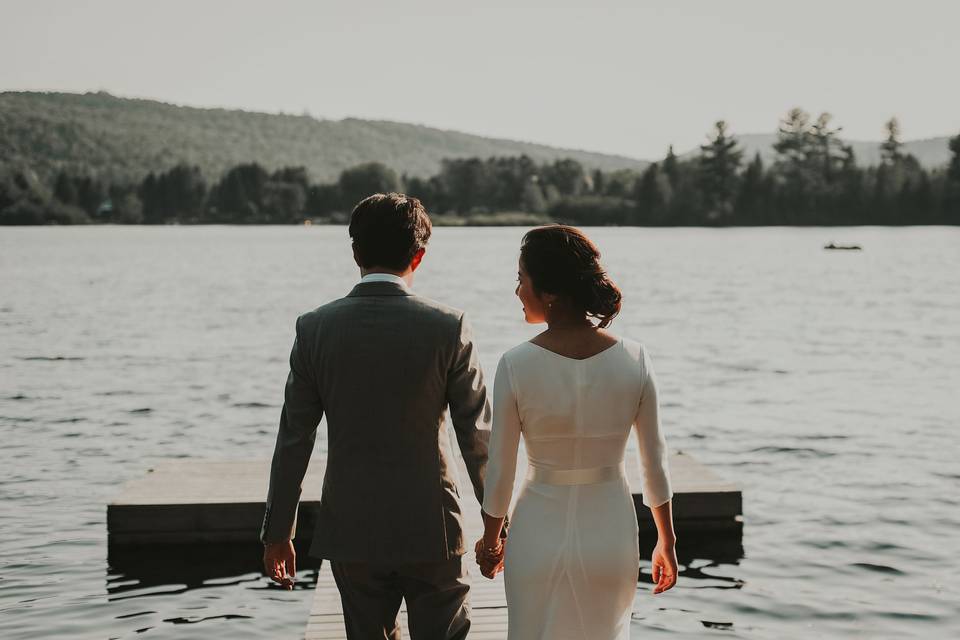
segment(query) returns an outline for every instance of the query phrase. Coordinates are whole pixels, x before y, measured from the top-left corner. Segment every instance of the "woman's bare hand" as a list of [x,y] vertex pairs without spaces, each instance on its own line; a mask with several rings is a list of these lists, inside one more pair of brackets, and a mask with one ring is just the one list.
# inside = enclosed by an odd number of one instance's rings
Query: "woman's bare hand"
[[668,590],[677,583],[678,563],[674,544],[659,541],[652,553],[652,580],[656,585],[653,592],[655,594]]

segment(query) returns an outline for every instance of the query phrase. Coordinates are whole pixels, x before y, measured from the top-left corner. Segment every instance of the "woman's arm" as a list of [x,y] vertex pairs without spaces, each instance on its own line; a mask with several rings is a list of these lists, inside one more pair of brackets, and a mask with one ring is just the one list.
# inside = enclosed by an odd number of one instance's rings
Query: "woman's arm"
[[673,494],[669,475],[668,450],[659,419],[658,389],[656,377],[645,348],[642,352],[643,380],[638,410],[633,425],[638,441],[638,452],[642,475],[642,503],[652,509],[670,500]]
[[633,426],[638,439],[639,456],[643,474],[642,502],[650,509],[658,531],[658,541],[652,555],[652,580],[655,584],[653,593],[657,594],[672,588],[677,582],[678,564],[675,548],[676,539],[672,514],[672,490],[669,473],[668,450],[660,425],[656,378],[649,358],[644,347],[642,355],[644,377],[639,409]]
[[669,500],[659,505],[650,508],[658,533],[658,539],[674,543],[676,542],[676,536],[674,529],[672,514],[672,500]]
[[[501,357],[495,376],[493,395],[493,418],[482,508],[484,531],[483,538],[477,543],[478,561],[487,554],[480,553],[481,548],[495,549],[499,546],[504,519],[507,514],[513,493],[517,456],[521,430],[519,411],[510,373],[509,364],[505,357]],[[481,563],[481,568],[488,577],[492,577],[486,570],[490,568]]]
[[484,548],[494,548],[499,544],[504,518],[491,516],[485,512],[482,512],[484,527],[484,531],[482,539]]

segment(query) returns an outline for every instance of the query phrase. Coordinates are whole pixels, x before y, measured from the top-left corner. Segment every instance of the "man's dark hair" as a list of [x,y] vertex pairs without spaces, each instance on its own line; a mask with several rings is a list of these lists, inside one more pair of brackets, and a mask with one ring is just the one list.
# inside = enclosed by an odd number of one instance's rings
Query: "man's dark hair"
[[400,193],[374,194],[362,200],[353,210],[348,229],[361,267],[380,267],[396,271],[404,271],[410,264],[415,253],[426,246],[432,231],[432,224],[420,200]]

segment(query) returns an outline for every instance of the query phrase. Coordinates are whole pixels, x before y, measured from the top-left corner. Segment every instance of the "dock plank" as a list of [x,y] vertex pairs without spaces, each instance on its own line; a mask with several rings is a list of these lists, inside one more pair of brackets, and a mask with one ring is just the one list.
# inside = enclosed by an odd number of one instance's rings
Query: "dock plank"
[[[470,582],[471,625],[469,635],[470,639],[487,640],[502,640],[506,637],[507,625],[507,613],[502,572],[492,580],[482,577],[473,559],[473,552],[464,556],[468,566],[468,578]],[[342,603],[332,574],[326,561],[319,571],[316,589],[304,637],[308,640],[342,640],[346,638],[342,616]],[[482,534],[483,528],[479,505],[474,495],[469,490],[463,498],[465,539],[469,548]],[[401,607],[398,619],[405,637],[410,637],[405,602]]]

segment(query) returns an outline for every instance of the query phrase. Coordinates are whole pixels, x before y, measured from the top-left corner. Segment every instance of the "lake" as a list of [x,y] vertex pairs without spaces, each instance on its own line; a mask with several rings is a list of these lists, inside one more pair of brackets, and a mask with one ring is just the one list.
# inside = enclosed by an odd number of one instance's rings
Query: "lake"
[[[683,450],[742,488],[744,501],[743,553],[734,558],[693,557],[682,563],[678,586],[654,598],[649,582],[639,582],[634,607],[633,636],[764,638],[947,638],[960,632],[960,228],[588,228],[624,295],[624,308],[610,330],[645,343],[658,373],[663,427],[670,449]],[[166,563],[163,574],[124,571],[107,562],[106,505],[125,480],[142,475],[153,460],[172,457],[267,458],[272,454],[296,315],[347,293],[358,278],[345,227],[93,226],[1,229],[0,243],[0,428],[3,438],[0,526],[0,638],[299,638],[305,626],[317,571],[302,570],[295,591],[277,590],[253,565],[212,571]],[[489,379],[502,352],[540,330],[525,324],[514,292],[520,228],[437,228],[414,285],[416,291],[468,311]],[[830,241],[859,243],[864,251],[824,251]]]

